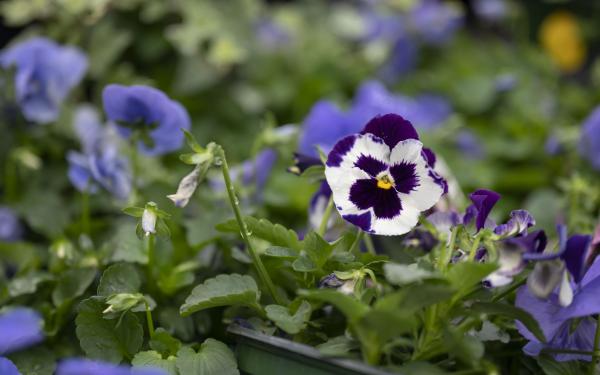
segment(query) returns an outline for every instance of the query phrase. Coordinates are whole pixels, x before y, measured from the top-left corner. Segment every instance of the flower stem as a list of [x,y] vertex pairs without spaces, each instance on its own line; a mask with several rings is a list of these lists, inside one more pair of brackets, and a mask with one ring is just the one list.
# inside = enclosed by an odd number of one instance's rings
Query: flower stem
[[155,330],[153,321],[151,313],[148,302],[146,301],[145,300],[146,312],[146,317],[149,335],[150,339],[151,338],[154,336]]
[[279,295],[272,280],[271,279],[259,255],[255,250],[252,245],[249,238],[249,232],[245,221],[240,210],[239,200],[236,196],[223,148],[219,146],[215,151],[216,156],[220,157],[222,172],[229,199],[236,218],[237,223],[240,228],[240,233],[245,243],[259,277],[268,290],[275,302],[280,305],[286,305]]
[[371,236],[369,234],[365,234],[364,239],[365,244],[368,252],[374,255],[377,255]]
[[481,236],[478,234],[477,234],[472,245],[471,250],[469,254],[469,261],[474,261],[475,259],[476,254],[481,240]]
[[89,202],[90,198],[90,194],[88,188],[82,192],[81,197],[81,206],[82,204],[81,213],[81,233],[90,236],[90,204]]
[[528,277],[524,277],[516,283],[511,286],[503,292],[498,294],[492,298],[492,302],[496,302],[504,298],[509,295],[521,286],[526,283]]
[[451,258],[454,248],[456,241],[458,229],[458,225],[452,228],[450,239],[447,246],[442,246],[440,255],[438,259],[438,270],[445,271]]
[[357,235],[355,240],[351,246],[349,250],[350,253],[353,253],[360,252],[360,244],[362,240],[364,235],[364,231],[360,229],[358,229]]
[[330,196],[329,200],[322,218],[317,232],[321,237],[325,234],[331,215],[334,203],[333,200],[333,196]]
[[147,236],[148,240],[147,241],[147,254],[148,258],[147,269],[147,281],[149,285],[151,285],[153,281],[154,256],[155,244],[155,235],[151,233],[150,232]]
[[598,352],[599,347],[600,343],[600,319],[598,314],[596,317],[597,318],[595,336],[594,341],[594,345],[592,359],[590,364],[589,373],[591,375],[595,373],[596,364],[599,357]]

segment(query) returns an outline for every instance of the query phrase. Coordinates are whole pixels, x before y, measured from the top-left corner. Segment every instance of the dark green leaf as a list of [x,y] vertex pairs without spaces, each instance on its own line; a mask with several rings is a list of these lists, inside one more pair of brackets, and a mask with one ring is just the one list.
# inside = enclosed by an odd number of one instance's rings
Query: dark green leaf
[[298,294],[307,298],[310,299],[332,304],[334,306],[344,314],[351,322],[359,319],[369,311],[369,307],[367,305],[362,303],[351,296],[344,294],[332,289],[322,289],[318,290],[299,290]]
[[[589,366],[588,362],[583,363],[578,361],[574,361],[558,362],[551,357],[546,355],[541,355],[543,356],[538,357],[537,362],[542,369],[546,375],[579,375],[585,373],[586,367]],[[596,371],[597,374],[597,368]]]
[[333,250],[333,246],[331,245],[315,232],[310,232],[305,238],[302,243],[304,249],[309,257],[317,268],[322,268],[331,254]]
[[536,319],[531,316],[528,312],[515,306],[504,303],[496,302],[477,302],[470,306],[470,311],[476,313],[494,315],[501,315],[518,320],[533,334],[542,342],[547,342],[543,332]]
[[157,328],[149,343],[150,348],[160,353],[167,358],[170,355],[175,355],[179,350],[181,346],[181,342],[175,338],[162,328]]
[[288,248],[277,246],[272,246],[268,248],[267,248],[264,254],[264,255],[272,257],[282,258],[291,260],[296,258],[298,255],[298,251]]
[[[245,219],[248,229],[251,235],[269,242],[275,246],[280,246],[298,250],[300,250],[300,242],[295,232],[279,224],[274,224],[265,219],[260,219],[260,220],[250,216],[246,216]],[[216,230],[223,232],[239,233],[240,229],[236,220],[231,220],[217,225],[216,226]]]
[[408,314],[417,312],[426,307],[449,299],[453,296],[455,291],[450,285],[437,282],[430,282],[421,284],[408,286],[398,291],[386,295],[377,301],[374,308],[383,311],[401,311]]
[[292,315],[287,307],[278,305],[268,305],[265,309],[268,318],[274,322],[278,327],[289,334],[296,334],[306,327],[306,323],[310,318],[312,310],[310,303],[306,301],[302,301],[296,312]]
[[176,363],[180,374],[201,375],[239,375],[236,359],[232,351],[223,342],[208,338],[201,346],[198,352],[189,347],[181,348],[177,355]]
[[174,356],[163,359],[160,353],[152,350],[150,351],[143,351],[136,354],[132,361],[132,366],[137,369],[148,367],[159,368],[163,370],[170,375],[178,375],[176,364],[176,359]]
[[438,277],[433,272],[420,268],[417,263],[408,265],[404,264],[388,263],[383,266],[383,268],[386,278],[389,283],[396,285],[403,285],[421,281],[427,279]]
[[338,337],[331,338],[324,343],[317,345],[316,348],[323,354],[329,356],[335,356],[337,357],[346,356],[353,350],[354,350],[360,347],[356,341],[352,340],[345,336],[336,336]]
[[295,271],[300,272],[312,272],[317,271],[317,268],[315,264],[307,257],[303,255],[301,256],[300,256],[292,263],[292,267]]
[[460,262],[453,265],[448,272],[447,277],[451,284],[457,291],[458,296],[463,296],[472,291],[473,287],[482,282],[484,278],[497,269],[497,265],[493,263]]
[[57,360],[55,354],[43,347],[35,347],[12,354],[8,356],[17,367],[21,375],[50,375],[54,374]]
[[122,212],[130,216],[138,218],[141,218],[143,214],[144,210],[144,208],[131,206],[132,207],[127,207],[122,210]]
[[208,279],[203,283],[194,288],[180,309],[181,315],[186,316],[198,311],[208,308],[220,306],[237,305],[243,305],[260,310],[262,309],[259,303],[260,292],[253,278],[247,275],[231,274],[230,275],[222,274],[214,278]]
[[82,295],[91,284],[96,276],[96,268],[80,268],[78,269],[72,269],[68,270],[61,275],[55,288],[52,294],[52,300],[55,306],[59,306],[65,302],[72,300]]
[[308,181],[312,183],[316,183],[321,181],[325,178],[324,174],[325,168],[323,165],[313,165],[308,168],[302,172],[300,176],[303,178],[307,179]]
[[484,351],[484,345],[476,338],[472,336],[463,334],[455,329],[448,329],[444,331],[443,337],[443,341],[447,351],[452,355],[456,357],[464,363],[473,365],[483,357]]
[[98,295],[107,297],[119,293],[134,293],[138,292],[141,286],[141,279],[134,265],[123,263],[119,263],[109,266],[103,273],[98,288],[97,293]]
[[39,284],[49,281],[53,279],[52,275],[46,272],[40,272],[34,271],[25,275],[13,278],[8,284],[8,293],[12,298],[27,294],[35,293]]

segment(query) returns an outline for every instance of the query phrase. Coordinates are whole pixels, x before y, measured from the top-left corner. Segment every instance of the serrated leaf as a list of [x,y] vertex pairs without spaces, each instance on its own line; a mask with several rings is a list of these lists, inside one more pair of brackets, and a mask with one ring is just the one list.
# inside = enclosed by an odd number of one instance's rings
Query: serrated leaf
[[298,255],[298,251],[292,249],[279,246],[271,246],[265,250],[264,255],[272,257],[281,258],[290,260],[295,259]]
[[343,313],[349,321],[355,321],[359,319],[369,311],[369,307],[361,302],[350,296],[331,289],[322,289],[318,290],[299,290],[298,294],[307,298],[331,304]]
[[333,246],[331,245],[315,232],[310,232],[305,238],[302,243],[304,250],[317,268],[322,268],[328,259],[331,254],[333,250]]
[[292,267],[295,271],[300,272],[312,272],[317,271],[317,267],[312,261],[312,260],[307,257],[303,255],[301,256],[300,256],[292,263]]
[[[294,249],[299,251],[301,247],[296,232],[281,225],[272,223],[265,219],[257,219],[250,216],[246,216],[245,219],[250,235],[264,240],[269,242],[275,246],[280,246]],[[239,233],[240,229],[236,220],[230,220],[224,223],[217,224],[215,228],[219,231],[224,232]]]
[[102,312],[105,309],[104,298],[92,297],[81,302],[78,309],[79,310],[75,320],[76,328],[76,334],[78,338],[82,349],[88,357],[118,363],[125,357],[131,357],[140,350],[142,345],[144,332],[142,326],[134,314],[128,312],[123,315],[121,319],[104,319]]
[[483,279],[497,269],[497,265],[493,263],[460,262],[453,265],[447,273],[447,278],[451,284],[457,291],[457,298],[468,294],[477,284],[481,283]]
[[181,316],[186,316],[198,311],[208,308],[220,306],[237,305],[247,306],[261,311],[262,309],[259,303],[260,293],[256,283],[252,277],[246,275],[232,274],[223,274],[207,280],[194,288],[180,309]]
[[141,286],[141,279],[134,265],[124,263],[119,263],[110,266],[104,271],[100,280],[97,292],[98,295],[107,297],[114,294],[125,293],[134,293],[138,292]]
[[425,280],[428,279],[438,277],[432,272],[418,267],[418,264],[408,264],[387,263],[383,265],[384,273],[387,281],[394,285],[404,285]]
[[239,371],[237,367],[237,363],[233,353],[223,342],[208,338],[201,346],[197,353],[192,348],[188,347],[181,348],[177,355],[176,364],[180,374],[207,375],[239,375]]
[[160,353],[164,356],[175,355],[179,350],[181,346],[181,342],[170,334],[163,328],[157,328],[149,343],[150,348]]
[[91,284],[96,276],[96,268],[81,268],[68,270],[61,275],[56,286],[53,291],[52,296],[52,300],[55,306],[59,306],[65,302],[72,300],[82,295]]
[[[163,370],[170,375],[178,375],[175,356],[168,357],[167,359],[164,359],[159,352],[152,350],[148,351],[143,351],[136,354],[132,361],[132,365],[134,369],[139,369],[148,367],[155,368],[159,368]],[[135,374],[135,371],[132,373]]]
[[541,342],[546,342],[546,339],[542,330],[537,320],[531,316],[528,312],[515,306],[504,303],[496,302],[477,302],[470,306],[470,312],[474,312],[474,313],[505,316],[519,321]]
[[278,305],[268,305],[265,309],[268,318],[274,322],[278,327],[289,334],[297,334],[306,327],[306,323],[309,319],[312,311],[311,305],[306,301],[302,301],[296,312],[292,315],[287,307]]

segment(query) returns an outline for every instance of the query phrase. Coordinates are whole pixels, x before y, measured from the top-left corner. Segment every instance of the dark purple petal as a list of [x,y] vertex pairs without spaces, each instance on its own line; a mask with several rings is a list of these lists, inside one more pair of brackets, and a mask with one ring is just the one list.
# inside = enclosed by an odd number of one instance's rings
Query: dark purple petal
[[511,218],[509,219],[507,223],[499,225],[494,229],[494,233],[500,236],[510,236],[519,235],[525,233],[529,227],[535,226],[535,220],[529,212],[525,210],[515,210],[510,213]]
[[416,164],[403,162],[402,163],[394,165],[390,168],[390,173],[394,180],[396,192],[407,194],[409,193],[419,186],[419,179],[416,172]]
[[[577,327],[573,333],[572,329],[573,327],[567,322],[562,325],[554,337],[550,340],[545,348],[552,349],[582,351],[588,352],[593,351],[594,341],[594,335],[596,328],[596,322],[590,318],[585,318],[578,322]],[[590,361],[592,356],[588,355],[574,354],[553,354],[553,356],[558,362],[579,360]]]
[[484,189],[480,189],[470,194],[470,198],[477,210],[476,223],[476,227],[478,231],[484,228],[486,220],[489,214],[494,206],[500,198],[500,196],[498,193],[488,190]]
[[361,134],[372,134],[384,140],[385,143],[392,149],[398,142],[408,139],[419,139],[418,134],[410,122],[398,115],[394,114],[387,114],[382,116],[377,116],[368,122]]
[[426,160],[428,165],[430,168],[434,168],[437,160],[437,158],[434,152],[429,148],[424,147],[423,149],[422,147],[422,153]]
[[327,162],[327,166],[332,167],[338,167],[342,162],[344,157],[352,148],[357,138],[357,135],[350,135],[338,141],[335,145],[331,151],[328,156]]
[[369,212],[365,212],[365,213],[357,215],[353,214],[343,216],[344,219],[354,225],[360,228],[364,231],[366,232],[370,232],[371,230],[371,213]]
[[448,184],[445,178],[444,178],[432,169],[431,168],[428,172],[429,177],[439,186],[442,188],[443,194],[447,194],[448,192]]
[[553,259],[559,257],[561,254],[543,254],[544,251],[547,245],[547,236],[543,230],[539,230],[520,237],[510,238],[503,241],[504,243],[516,246],[526,253],[522,256],[526,260],[530,260]]
[[350,190],[350,199],[359,209],[364,210],[372,207],[377,218],[390,219],[400,214],[402,207],[401,203],[396,191],[393,189],[382,189],[377,187],[377,179],[362,179],[357,181],[356,181]]
[[585,272],[586,262],[590,254],[592,237],[588,235],[573,235],[568,239],[566,246],[566,250],[561,258],[565,261],[567,268],[573,277],[574,281],[579,284]]
[[344,281],[340,279],[333,273],[332,273],[328,275],[327,275],[320,280],[318,284],[318,288],[336,288],[341,287],[344,283]]
[[355,163],[355,166],[359,168],[367,173],[372,177],[376,177],[377,175],[385,170],[387,170],[388,166],[386,163],[368,155],[361,155]]
[[40,315],[34,310],[27,308],[17,308],[6,312],[0,316],[0,355],[6,354],[12,352],[32,346],[41,342],[44,338],[42,331],[42,327],[43,321]]

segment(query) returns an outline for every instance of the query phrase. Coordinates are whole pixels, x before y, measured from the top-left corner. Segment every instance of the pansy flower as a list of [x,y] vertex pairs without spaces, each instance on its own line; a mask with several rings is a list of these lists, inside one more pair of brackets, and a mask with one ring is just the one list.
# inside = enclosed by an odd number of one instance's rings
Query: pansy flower
[[385,235],[401,235],[411,230],[417,223],[420,213],[432,207],[440,198],[444,192],[444,185],[432,177],[431,169],[423,152],[423,145],[418,139],[418,134],[410,122],[395,113],[374,117],[365,127],[361,133],[348,136],[340,140],[329,154],[326,164],[325,175],[332,192],[335,205],[343,218],[347,221],[370,233]]
[[582,156],[588,160],[594,169],[600,170],[600,106],[595,109],[583,123],[581,133],[579,144],[579,151]]
[[108,119],[116,123],[120,135],[125,138],[137,137],[138,147],[146,155],[160,155],[177,150],[182,146],[184,139],[182,129],[189,130],[191,126],[190,118],[184,107],[179,103],[169,98],[161,91],[151,87],[138,85],[130,86],[129,87],[115,84],[111,84],[104,88],[102,96],[105,111]]
[[61,104],[71,90],[82,80],[88,65],[86,56],[78,48],[59,45],[53,41],[46,38],[36,37],[19,43],[12,46],[0,54],[0,66],[4,68],[16,67],[14,82],[16,98],[24,117],[28,120],[36,123],[45,124],[56,120],[59,114]]
[[28,308],[20,307],[8,311],[0,315],[0,355],[11,353],[37,344],[44,340],[44,336],[42,330],[43,321],[40,315],[34,310]]
[[[541,342],[518,321],[517,326],[519,332],[530,341],[523,349],[526,354],[537,357],[543,349],[573,350],[591,352],[594,347],[594,333],[596,329],[596,321],[590,316],[600,313],[600,301],[598,297],[600,290],[600,258],[596,258],[589,268],[591,236],[573,235],[568,241],[562,258],[566,265],[565,276],[558,279],[566,280],[572,293],[569,304],[565,306],[563,286],[556,287],[546,299],[537,298],[529,284],[520,288],[517,294],[516,305],[530,313],[538,322],[547,340],[546,344]],[[554,358],[558,361],[581,360],[589,361],[592,356],[581,354],[554,354]]]
[[18,218],[13,211],[9,208],[4,206],[0,206],[0,242],[11,242],[16,241],[20,239],[23,233],[23,228]]

